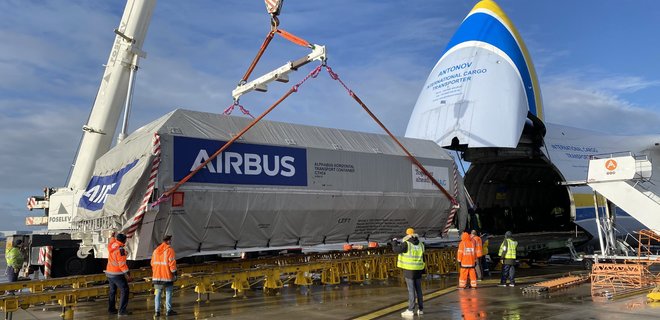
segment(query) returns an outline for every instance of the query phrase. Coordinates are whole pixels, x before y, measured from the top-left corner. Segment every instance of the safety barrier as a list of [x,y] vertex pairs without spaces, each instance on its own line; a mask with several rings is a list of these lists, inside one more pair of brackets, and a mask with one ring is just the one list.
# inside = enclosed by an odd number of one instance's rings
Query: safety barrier
[[660,235],[654,231],[648,230],[639,230],[637,257],[620,260],[612,259],[614,263],[600,263],[596,260],[592,267],[591,279],[592,285],[591,292],[593,300],[606,300],[619,298],[650,291],[660,282],[660,275],[655,271],[651,271],[654,265],[660,263],[660,258],[657,254],[651,250],[653,244],[660,240]]
[[603,299],[606,300],[622,297],[640,292],[649,291],[655,286],[655,282],[656,276],[650,272],[647,265],[643,264],[604,263],[603,263],[595,263],[592,267],[591,279],[592,285],[591,289],[592,299],[597,300]]
[[[263,290],[267,293],[275,292],[292,279],[295,285],[312,285],[313,276],[320,274],[320,283],[326,285],[335,285],[345,281],[351,283],[361,283],[367,280],[383,280],[401,275],[396,266],[397,255],[388,248],[372,248],[345,252],[333,252],[291,256],[278,256],[270,258],[220,262],[195,265],[177,266],[182,275],[174,284],[180,289],[194,288],[198,302],[209,301],[210,294],[223,287],[232,286],[237,297],[258,283],[262,283]],[[83,276],[0,284],[0,290],[17,290],[28,289],[30,293],[20,293],[15,296],[0,296],[0,309],[7,314],[39,304],[55,302],[62,307],[62,317],[69,318],[73,316],[73,307],[79,301],[89,298],[107,296],[108,288],[105,274]],[[425,253],[428,274],[446,274],[456,270],[455,258],[456,248],[428,249]],[[131,293],[149,292],[154,289],[150,281],[151,269],[130,270],[133,278],[142,280],[129,283]],[[50,287],[53,291],[44,291]]]

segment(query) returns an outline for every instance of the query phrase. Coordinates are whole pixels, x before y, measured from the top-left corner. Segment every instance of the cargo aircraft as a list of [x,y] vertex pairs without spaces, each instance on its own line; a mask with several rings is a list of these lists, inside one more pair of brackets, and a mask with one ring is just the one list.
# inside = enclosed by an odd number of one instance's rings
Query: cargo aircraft
[[[456,151],[470,165],[464,176],[466,188],[473,198],[483,229],[495,234],[503,234],[506,230],[531,234],[572,231],[577,235],[580,228],[595,236],[597,232],[593,191],[588,186],[571,183],[571,181],[586,181],[589,158],[593,155],[620,152],[631,152],[637,155],[646,155],[656,169],[660,160],[660,134],[641,136],[620,136],[549,123],[545,121],[541,92],[535,69],[528,51],[520,35],[508,17],[494,1],[484,0],[476,4],[455,33],[425,82],[412,113],[405,136],[432,140],[444,148]],[[620,235],[637,231],[645,227],[622,210],[617,209],[615,227]],[[657,175],[645,184],[657,195]]]

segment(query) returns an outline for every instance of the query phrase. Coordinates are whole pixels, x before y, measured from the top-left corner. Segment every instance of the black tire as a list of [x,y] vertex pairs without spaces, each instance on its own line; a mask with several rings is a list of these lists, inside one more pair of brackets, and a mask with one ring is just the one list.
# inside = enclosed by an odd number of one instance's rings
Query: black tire
[[590,259],[586,258],[583,261],[583,265],[586,271],[591,271],[594,263],[594,261]]
[[85,259],[78,258],[76,253],[78,249],[66,248],[54,250],[53,255],[52,268],[51,273],[52,277],[63,277],[87,274],[88,262],[94,258],[89,257]]
[[86,273],[87,263],[86,259],[80,259],[76,255],[67,257],[64,263],[64,272],[68,275],[82,275]]

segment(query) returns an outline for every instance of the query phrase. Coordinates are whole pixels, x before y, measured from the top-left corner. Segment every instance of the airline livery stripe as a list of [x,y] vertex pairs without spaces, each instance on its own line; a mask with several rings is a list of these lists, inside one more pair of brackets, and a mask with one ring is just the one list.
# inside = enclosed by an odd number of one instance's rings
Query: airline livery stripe
[[[573,194],[574,202],[576,207],[589,207],[593,208],[594,204],[593,194],[579,194],[575,193]],[[598,198],[598,202],[599,206],[604,206],[604,199],[603,197],[599,195]]]
[[[535,89],[526,60],[526,59],[516,40],[503,23],[489,14],[478,12],[468,16],[461,25],[448,44],[445,53],[458,44],[468,41],[481,41],[493,45],[501,50],[513,61],[521,76],[526,94],[529,111],[533,114],[538,117]],[[483,33],[483,29],[489,29],[489,33]]]
[[527,48],[522,39],[522,38],[512,22],[500,7],[493,1],[481,1],[476,4],[470,14],[480,11],[486,11],[493,15],[505,25],[513,35],[522,51],[524,56],[526,59],[533,85],[535,98],[537,104],[536,108],[537,112],[536,116],[543,121],[543,110],[540,87],[538,83],[537,75]]

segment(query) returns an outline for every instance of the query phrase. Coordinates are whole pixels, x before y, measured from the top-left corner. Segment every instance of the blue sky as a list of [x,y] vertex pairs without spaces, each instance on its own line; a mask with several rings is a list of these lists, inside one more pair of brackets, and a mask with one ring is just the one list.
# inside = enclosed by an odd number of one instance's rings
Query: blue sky
[[[0,2],[0,185],[0,214],[3,220],[2,229],[23,229],[24,217],[30,214],[25,207],[26,197],[39,194],[44,186],[63,187],[99,83],[124,6],[124,1],[90,0],[48,1],[6,0]],[[610,0],[593,1],[543,0],[530,1],[502,0],[497,2],[515,24],[527,45],[538,72],[548,122],[622,134],[658,133],[660,114],[660,50],[657,33],[660,28],[660,1],[644,0],[625,2]],[[425,79],[442,53],[449,39],[476,1],[454,0],[363,1],[347,0],[286,0],[280,20],[282,28],[312,42],[327,46],[330,65],[395,134],[403,135],[410,113]],[[221,113],[231,102],[231,91],[242,76],[269,29],[269,20],[261,0],[212,0],[178,1],[159,0],[155,10],[144,47],[148,57],[140,62],[130,127],[131,131],[176,108]],[[340,86],[324,74],[306,84],[270,115],[268,119],[360,131],[381,132]],[[252,78],[308,53],[304,49],[276,37]],[[271,83],[268,93],[250,93],[240,100],[254,115],[260,113],[314,67],[308,66],[290,76],[291,84]]]

